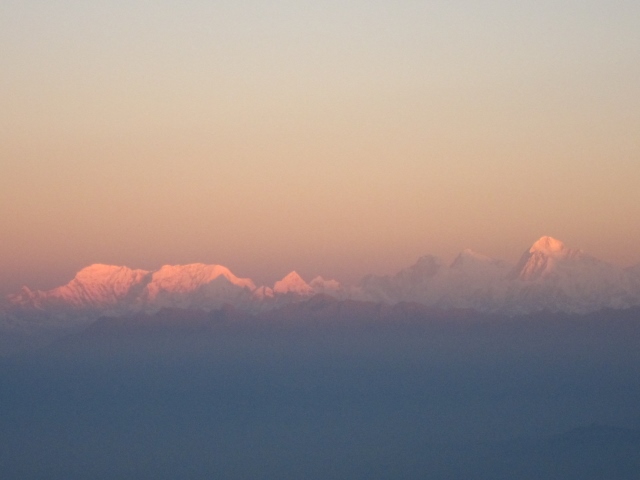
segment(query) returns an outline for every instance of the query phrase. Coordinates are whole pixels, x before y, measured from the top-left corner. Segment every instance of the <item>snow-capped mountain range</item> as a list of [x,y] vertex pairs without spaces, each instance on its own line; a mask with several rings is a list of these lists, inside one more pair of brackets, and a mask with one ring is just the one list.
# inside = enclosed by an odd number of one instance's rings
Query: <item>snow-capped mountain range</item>
[[411,301],[444,308],[470,308],[482,311],[494,311],[512,314],[522,314],[540,311],[558,311],[574,313],[584,313],[604,308],[624,308],[640,304],[640,276],[638,267],[624,269],[597,259],[580,250],[568,248],[560,241],[550,237],[542,237],[523,254],[517,264],[511,265],[465,249],[449,266],[444,264],[436,258],[429,256],[423,257],[414,265],[393,276],[367,276],[361,283],[362,293],[366,299],[388,302]]
[[318,277],[308,283],[293,271],[270,287],[257,285],[250,279],[237,277],[228,268],[218,265],[195,264],[170,266],[166,265],[156,271],[134,270],[124,266],[92,265],[83,269],[67,284],[47,291],[33,291],[26,287],[7,298],[9,309],[65,313],[74,312],[113,315],[143,311],[155,311],[164,307],[212,310],[228,304],[251,311],[261,311],[304,299],[317,294],[325,294],[338,298],[386,303],[411,302],[442,308],[467,308],[481,311],[521,314],[544,310],[583,313],[604,308],[624,308],[640,304],[640,266],[624,269],[597,259],[580,250],[568,248],[560,241],[550,237],[542,237],[530,247],[515,266],[468,250],[463,251],[449,265],[432,256],[423,256],[413,265],[392,276],[367,275],[358,285],[346,287],[335,280],[328,280]]

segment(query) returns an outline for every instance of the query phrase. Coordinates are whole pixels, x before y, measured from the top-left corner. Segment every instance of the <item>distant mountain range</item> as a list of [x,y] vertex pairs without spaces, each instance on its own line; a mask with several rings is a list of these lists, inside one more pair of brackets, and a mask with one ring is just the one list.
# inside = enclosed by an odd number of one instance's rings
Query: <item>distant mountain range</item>
[[218,309],[226,305],[254,312],[269,310],[322,293],[343,300],[348,299],[389,304],[412,302],[444,309],[469,309],[513,315],[543,311],[577,313],[585,313],[605,308],[626,308],[640,304],[640,265],[624,269],[595,258],[580,250],[568,248],[561,241],[545,236],[536,241],[514,265],[467,250],[460,253],[450,265],[433,256],[423,256],[413,265],[392,276],[368,275],[355,286],[343,286],[337,281],[318,277],[307,283],[294,270],[272,286],[258,286],[250,279],[237,277],[225,266],[199,264],[164,266],[156,271],[134,270],[127,267],[95,264],[82,269],[68,284],[46,291],[33,291],[26,287],[7,298],[8,312],[44,312],[53,314],[114,315],[157,311],[162,308]]
[[542,237],[512,265],[465,249],[449,265],[430,255],[392,276],[368,276],[352,287],[319,277],[307,282],[294,271],[271,286],[261,286],[218,265],[165,266],[154,272],[119,266],[93,265],[79,271],[68,284],[46,291],[23,290],[9,297],[0,317],[0,394],[6,414],[0,416],[0,478],[280,478],[297,464],[290,459],[304,459],[291,478],[422,478],[627,480],[638,478],[640,437],[638,366],[640,362],[640,267],[621,269],[548,237]]

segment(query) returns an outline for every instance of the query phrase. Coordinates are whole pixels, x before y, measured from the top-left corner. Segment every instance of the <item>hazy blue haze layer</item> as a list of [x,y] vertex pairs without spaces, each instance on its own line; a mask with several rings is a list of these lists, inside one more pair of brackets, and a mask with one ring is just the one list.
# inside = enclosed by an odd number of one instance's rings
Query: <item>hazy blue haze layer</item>
[[319,322],[319,316],[300,317],[302,311],[267,322],[234,311],[200,312],[165,310],[155,315],[101,320],[81,334],[71,336],[44,350],[4,360],[0,365],[1,430],[0,471],[5,478],[79,479],[84,478],[329,478],[620,479],[634,479],[640,465],[640,384],[640,312],[636,310],[602,312],[588,316],[542,315],[511,319],[464,312],[431,312],[407,309],[402,317],[370,319],[344,316]]

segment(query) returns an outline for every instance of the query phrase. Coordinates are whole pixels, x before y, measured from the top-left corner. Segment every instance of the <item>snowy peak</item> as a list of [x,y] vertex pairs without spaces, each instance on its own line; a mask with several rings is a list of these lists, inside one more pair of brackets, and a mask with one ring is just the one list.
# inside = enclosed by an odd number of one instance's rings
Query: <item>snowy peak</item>
[[510,308],[519,313],[543,310],[576,312],[582,313],[603,308],[625,308],[640,303],[640,289],[634,284],[632,276],[625,270],[595,258],[580,250],[568,248],[558,241],[549,237],[542,237],[530,250],[525,252],[510,277],[513,281],[509,290]]
[[298,273],[294,271],[292,271],[281,280],[276,282],[273,289],[274,293],[279,294],[284,294],[291,293],[299,295],[311,295],[314,293],[314,289],[302,279]]
[[557,256],[567,252],[567,249],[563,242],[552,237],[548,236],[543,236],[535,242],[529,250],[529,253],[533,253],[540,252],[549,255]]
[[26,287],[18,294],[9,296],[8,300],[10,304],[43,309],[54,307],[87,308],[107,308],[116,307],[130,300],[136,293],[149,279],[149,272],[144,270],[133,270],[127,267],[98,264],[95,264],[81,269],[70,282],[65,285],[46,291],[31,291]]
[[170,293],[187,293],[192,292],[208,284],[221,277],[233,285],[242,288],[247,288],[252,291],[256,288],[252,280],[247,278],[238,278],[226,267],[219,265],[208,265],[197,263],[196,264],[180,265],[165,265],[159,270],[153,273],[151,281],[147,288],[149,297],[154,298],[162,291]]
[[141,305],[146,309],[151,309],[164,307],[177,308],[195,308],[206,309],[219,308],[227,304],[241,305],[250,302],[252,293],[257,288],[251,279],[237,277],[226,267],[219,265],[209,265],[196,263],[185,265],[166,265],[154,272],[150,281],[140,299]]
[[128,293],[132,286],[136,285],[144,281],[150,272],[138,269],[134,270],[124,266],[118,266],[98,264],[94,264],[79,271],[75,276],[74,281],[87,287],[99,287],[111,291],[117,295],[123,295]]
[[133,270],[127,267],[101,264],[93,264],[82,269],[76,273],[74,279],[83,284],[101,284],[126,283],[138,281],[150,272],[143,270]]
[[530,249],[524,253],[515,269],[513,276],[521,280],[528,281],[536,281],[554,275],[559,269],[570,263],[583,262],[593,263],[593,259],[579,250],[567,248],[563,242],[548,236],[544,236],[534,243]]

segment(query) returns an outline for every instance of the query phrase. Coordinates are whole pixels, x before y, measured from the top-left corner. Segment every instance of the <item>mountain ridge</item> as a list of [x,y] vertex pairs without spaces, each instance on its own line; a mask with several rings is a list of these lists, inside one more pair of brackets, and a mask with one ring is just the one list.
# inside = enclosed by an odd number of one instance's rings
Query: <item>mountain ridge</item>
[[640,304],[640,266],[621,268],[598,259],[580,250],[571,248],[553,237],[543,236],[524,252],[515,266],[465,248],[449,265],[433,255],[422,256],[414,264],[392,275],[367,275],[356,285],[344,286],[335,280],[326,280],[319,276],[307,283],[297,272],[292,271],[272,286],[257,285],[249,278],[239,278],[223,265],[195,263],[184,265],[165,265],[154,271],[112,265],[94,264],[80,270],[69,283],[46,291],[32,291],[27,287],[7,297],[8,310],[31,310],[62,313],[94,312],[100,314],[114,315],[143,311],[156,311],[161,308],[193,308],[212,310],[227,304],[250,311],[260,311],[303,300],[317,294],[325,294],[338,298],[394,304],[401,302],[413,302],[437,308],[467,308],[479,311],[521,314],[544,310],[577,313],[584,313],[604,308],[626,308]]

